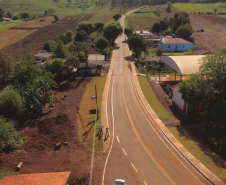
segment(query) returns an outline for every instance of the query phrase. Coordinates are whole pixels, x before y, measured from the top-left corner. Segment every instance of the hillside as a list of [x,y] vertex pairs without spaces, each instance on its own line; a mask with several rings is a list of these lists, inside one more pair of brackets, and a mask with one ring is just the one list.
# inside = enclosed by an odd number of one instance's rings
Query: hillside
[[52,8],[56,10],[56,14],[61,15],[66,15],[70,14],[79,13],[84,10],[94,9],[96,5],[96,1],[88,0],[37,0],[9,0],[0,0],[0,7],[5,10],[5,14],[7,12],[12,12],[10,13],[16,14],[25,12],[31,14],[29,15],[38,14],[43,14],[46,9],[51,8]]

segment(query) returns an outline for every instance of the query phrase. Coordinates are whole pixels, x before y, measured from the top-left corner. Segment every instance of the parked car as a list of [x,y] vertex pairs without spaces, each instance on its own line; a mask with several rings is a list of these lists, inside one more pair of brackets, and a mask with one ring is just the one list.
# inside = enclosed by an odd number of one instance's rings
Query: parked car
[[115,181],[115,185],[126,185],[125,182],[125,180],[121,179],[116,179]]

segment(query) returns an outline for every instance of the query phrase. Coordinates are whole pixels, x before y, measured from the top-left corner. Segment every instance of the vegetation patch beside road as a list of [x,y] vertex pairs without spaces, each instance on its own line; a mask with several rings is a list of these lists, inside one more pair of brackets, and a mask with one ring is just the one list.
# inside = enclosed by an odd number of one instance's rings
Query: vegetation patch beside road
[[95,85],[97,86],[97,90],[98,104],[99,112],[101,113],[101,105],[102,97],[106,80],[107,76],[107,74],[103,75],[105,76],[98,77],[94,77],[87,85],[85,93],[84,93],[78,114],[78,122],[77,120],[78,128],[78,135],[80,140],[84,146],[86,148],[91,151],[92,149],[93,139],[94,129],[96,129],[95,146],[95,151],[99,153],[102,153],[103,147],[103,139],[97,136],[98,130],[97,124],[102,122],[101,121],[101,115],[100,113],[99,116],[99,121],[98,119],[95,125],[96,114],[90,115],[89,114],[89,110],[92,109],[96,109],[96,102],[95,100],[91,100],[91,97],[95,95]]
[[226,162],[216,154],[208,148],[197,138],[190,132],[188,128],[180,127],[168,127],[168,128],[170,131],[186,149],[193,155],[203,164],[214,173],[214,174],[225,182],[226,182]]
[[155,112],[160,119],[172,119],[172,118],[169,114],[159,102],[157,98],[155,96],[154,92],[153,92],[151,87],[149,83],[148,82],[147,78],[145,76],[141,76],[139,75],[137,76],[142,90],[144,95],[148,102]]

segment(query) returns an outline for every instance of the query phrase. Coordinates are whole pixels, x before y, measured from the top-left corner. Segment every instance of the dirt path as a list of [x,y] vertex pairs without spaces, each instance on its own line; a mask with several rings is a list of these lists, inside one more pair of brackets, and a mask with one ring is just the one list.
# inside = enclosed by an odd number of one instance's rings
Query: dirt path
[[[39,173],[52,172],[71,171],[68,183],[71,185],[74,184],[87,184],[89,179],[89,173],[91,157],[91,152],[84,149],[79,140],[77,134],[77,125],[76,121],[77,117],[77,111],[79,108],[86,86],[91,79],[91,77],[81,78],[83,77],[78,77],[67,82],[63,81],[57,91],[53,91],[59,102],[55,104],[56,108],[51,112],[37,121],[33,123],[33,125],[25,127],[24,129],[20,131],[22,137],[27,136],[29,137],[22,146],[7,154],[1,153],[0,156],[0,169],[6,168],[15,169],[15,168],[19,162],[25,162],[22,168],[19,172],[20,174]],[[93,180],[93,184],[98,184],[100,171],[102,168],[102,163],[97,161],[102,161],[102,155],[95,154]],[[61,143],[61,149],[54,151],[55,144],[59,142]],[[61,101],[61,96],[66,95],[65,99]],[[68,143],[67,147],[62,143],[66,141]]]

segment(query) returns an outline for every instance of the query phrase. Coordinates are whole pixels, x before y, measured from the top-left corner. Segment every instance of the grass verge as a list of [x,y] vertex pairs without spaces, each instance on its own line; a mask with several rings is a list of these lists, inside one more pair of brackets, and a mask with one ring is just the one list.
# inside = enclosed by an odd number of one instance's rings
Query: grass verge
[[218,177],[226,183],[226,164],[224,164],[225,162],[216,154],[203,145],[203,143],[191,133],[188,128],[182,127],[170,127],[168,128],[171,132],[186,149],[193,155],[203,164],[209,169]]
[[12,170],[5,168],[2,170],[0,170],[0,179],[6,176],[15,175],[19,174],[18,173],[13,171],[14,170]]
[[160,119],[172,119],[172,118],[162,105],[160,104],[153,91],[146,77],[144,76],[139,76],[139,75],[137,76],[142,90],[145,97],[152,108]]
[[[85,93],[84,93],[78,114],[77,125],[78,123],[78,135],[80,140],[85,148],[91,151],[92,149],[93,139],[94,129],[96,129],[96,134],[98,131],[97,123],[101,123],[101,115],[100,113],[99,115],[99,119],[96,123],[96,126],[95,123],[96,115],[89,115],[89,110],[92,109],[96,109],[96,104],[95,100],[91,100],[91,97],[95,95],[95,85],[97,86],[97,90],[98,104],[99,112],[101,113],[101,105],[102,97],[106,80],[107,76],[107,74],[104,75],[100,77],[94,77],[87,85]],[[95,137],[95,152],[100,153],[102,153],[103,147],[103,139],[98,137]]]

